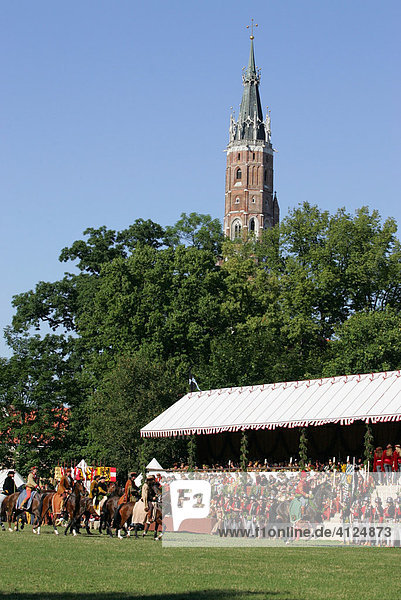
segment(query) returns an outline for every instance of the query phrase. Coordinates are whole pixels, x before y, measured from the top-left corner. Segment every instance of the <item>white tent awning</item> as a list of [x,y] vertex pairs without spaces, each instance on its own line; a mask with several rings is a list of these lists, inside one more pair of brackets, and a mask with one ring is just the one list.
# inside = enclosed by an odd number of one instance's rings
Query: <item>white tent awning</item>
[[401,371],[386,372],[336,377],[305,381],[287,382],[257,386],[228,388],[189,393],[141,429],[141,437],[161,437],[197,434],[212,434],[229,431],[237,431],[249,429],[274,429],[278,427],[293,427],[316,426],[334,423],[348,425],[358,420],[372,423],[401,420]]
[[157,460],[156,458],[153,458],[150,462],[146,467],[146,470],[149,471],[162,471],[163,469],[163,468]]

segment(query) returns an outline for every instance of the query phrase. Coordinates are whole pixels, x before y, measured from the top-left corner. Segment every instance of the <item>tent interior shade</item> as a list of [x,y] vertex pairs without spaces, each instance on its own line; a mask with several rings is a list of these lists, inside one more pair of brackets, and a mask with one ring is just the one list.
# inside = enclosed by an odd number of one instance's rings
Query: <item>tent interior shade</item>
[[348,425],[358,420],[374,423],[401,420],[401,371],[393,371],[326,378],[314,380],[278,383],[255,386],[228,388],[189,393],[182,398],[141,429],[141,437],[161,437],[197,434],[210,434],[251,429],[274,429],[278,427],[294,427],[317,426],[333,423]]

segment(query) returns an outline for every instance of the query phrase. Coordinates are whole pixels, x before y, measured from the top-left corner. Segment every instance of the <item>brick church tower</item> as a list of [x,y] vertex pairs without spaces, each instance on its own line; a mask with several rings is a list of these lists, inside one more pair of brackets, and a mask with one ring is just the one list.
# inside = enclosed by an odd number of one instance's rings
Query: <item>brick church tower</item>
[[245,231],[259,237],[263,229],[271,228],[279,222],[279,208],[276,195],[273,191],[273,148],[271,142],[270,116],[268,109],[264,121],[259,93],[260,73],[255,66],[253,42],[254,38],[251,34],[251,46],[248,66],[243,75],[243,83],[244,87],[238,120],[231,115],[230,119],[229,138],[227,149],[227,166],[226,170],[224,234],[232,239],[242,236]]

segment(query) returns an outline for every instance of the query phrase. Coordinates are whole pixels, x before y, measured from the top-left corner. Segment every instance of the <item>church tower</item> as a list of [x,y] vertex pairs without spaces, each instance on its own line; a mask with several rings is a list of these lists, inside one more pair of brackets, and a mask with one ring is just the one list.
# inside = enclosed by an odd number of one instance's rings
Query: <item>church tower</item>
[[279,222],[279,208],[276,195],[273,191],[273,149],[271,141],[270,115],[268,109],[264,121],[259,93],[260,71],[256,69],[255,64],[253,41],[254,36],[250,35],[251,43],[248,67],[243,74],[243,94],[237,121],[231,113],[229,133],[229,141],[226,152],[227,160],[225,194],[224,234],[232,239],[242,236],[245,231],[259,237],[263,229],[271,228]]

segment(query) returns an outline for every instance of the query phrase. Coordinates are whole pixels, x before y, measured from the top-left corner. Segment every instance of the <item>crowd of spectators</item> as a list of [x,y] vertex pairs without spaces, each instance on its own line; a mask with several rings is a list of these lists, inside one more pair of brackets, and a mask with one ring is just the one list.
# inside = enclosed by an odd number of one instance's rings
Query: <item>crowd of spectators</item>
[[[313,508],[312,514],[305,512],[305,518],[314,523],[333,522],[360,526],[362,532],[370,526],[391,523],[401,523],[401,492],[382,501],[377,492],[377,478],[365,469],[355,470],[351,473],[334,470],[325,472],[313,470],[297,473],[295,468],[273,471],[255,470],[253,463],[246,474],[237,470],[230,471],[224,467],[204,470],[198,469],[197,478],[206,479],[211,483],[212,488],[209,517],[213,525],[211,534],[219,535],[222,530],[247,532],[246,537],[258,537],[267,527],[274,528],[292,521],[289,511],[290,502],[296,497],[304,506],[303,497],[307,499],[306,504],[313,498],[312,504]],[[177,465],[176,474],[170,472],[164,480],[163,487],[163,504],[169,497],[169,485],[176,478],[191,479],[195,474],[185,470],[186,465]],[[376,530],[371,534],[362,535],[360,540],[354,539],[349,541],[366,545],[394,545],[394,539],[378,539]],[[165,514],[169,514],[169,506],[165,505]],[[317,491],[320,487],[324,493],[318,495]]]
[[[353,465],[356,470],[366,469],[362,458],[342,460],[338,460],[334,457],[323,461],[309,461],[302,463],[297,459],[279,462],[260,461],[256,460],[247,462],[246,470],[250,472],[267,472],[290,471],[299,472],[297,471],[340,472],[345,472],[348,465]],[[171,470],[179,472],[192,471],[206,471],[219,472],[223,471],[234,472],[238,472],[243,470],[239,462],[229,460],[224,462],[205,464],[191,468],[186,462],[175,462]]]
[[[345,472],[351,467],[355,470],[363,470],[380,474],[384,474],[380,480],[384,483],[396,482],[394,476],[390,477],[391,473],[400,473],[399,477],[401,481],[401,446],[396,444],[393,451],[393,445],[388,444],[384,450],[380,446],[375,449],[372,461],[367,461],[360,457],[347,457],[343,459],[339,459],[335,457],[329,458],[323,461],[319,460],[303,461],[292,457],[287,461],[274,462],[266,459],[260,460],[251,460],[247,462],[246,470],[256,472],[295,471],[340,472]],[[210,471],[214,472],[225,471],[234,472],[243,470],[240,461],[228,460],[224,462],[217,462],[209,464],[204,464],[192,468],[184,461],[178,462],[174,464],[171,470],[180,472],[191,471]]]

